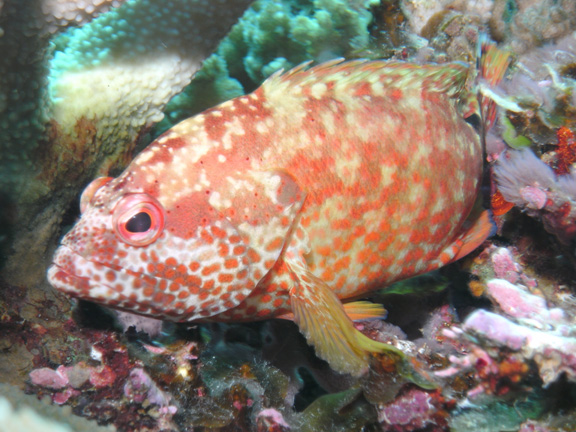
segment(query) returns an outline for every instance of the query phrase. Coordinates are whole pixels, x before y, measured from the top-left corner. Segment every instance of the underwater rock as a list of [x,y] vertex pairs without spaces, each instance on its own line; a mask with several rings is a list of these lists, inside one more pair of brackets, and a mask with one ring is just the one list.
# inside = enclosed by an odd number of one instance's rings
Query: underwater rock
[[491,27],[494,31],[496,37],[501,38],[510,45],[511,51],[521,53],[547,42],[549,42],[567,35],[576,28],[576,4],[570,0],[530,0],[510,2],[505,0],[498,0],[491,21]]
[[[462,409],[453,416],[450,421],[450,432],[465,432],[473,430],[475,432],[486,432],[519,431],[526,419],[537,417],[542,414],[541,401],[537,394],[534,398],[524,398],[520,399],[513,404],[507,404],[499,402],[493,402],[483,406],[473,407],[466,409]],[[560,428],[559,432],[565,430]]]
[[480,22],[486,23],[490,17],[494,2],[493,0],[485,0],[470,2],[460,0],[456,1],[450,0],[429,1],[425,0],[403,0],[401,4],[409,21],[411,27],[414,32],[421,35],[426,31],[424,27],[433,25],[433,22],[441,21],[442,17],[450,11],[458,11],[461,15],[465,14],[475,16],[479,18]]
[[[509,367],[516,362],[518,377],[511,380],[518,382],[528,372],[530,361],[535,361],[545,388],[564,373],[568,380],[576,382],[576,326],[563,310],[557,307],[551,309],[542,297],[529,292],[525,287],[499,279],[487,281],[486,293],[500,310],[501,314],[480,309],[473,312],[466,318],[462,325],[445,330],[445,335],[463,342],[469,352],[461,358],[451,357],[454,366],[436,373],[440,376],[450,376],[462,369],[475,369],[481,363],[484,370],[491,369],[495,376],[509,375],[513,370]],[[503,369],[503,359],[498,357],[502,353],[492,351],[491,347],[505,347],[517,354],[505,358],[507,366]],[[495,390],[487,387],[479,387],[474,394]]]

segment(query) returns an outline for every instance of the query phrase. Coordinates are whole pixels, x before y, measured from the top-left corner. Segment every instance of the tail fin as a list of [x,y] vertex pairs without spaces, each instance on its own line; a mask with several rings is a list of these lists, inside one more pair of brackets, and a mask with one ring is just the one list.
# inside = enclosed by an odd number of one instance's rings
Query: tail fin
[[482,33],[479,37],[478,43],[477,66],[479,73],[478,97],[480,104],[484,127],[484,131],[489,131],[495,122],[497,105],[494,96],[494,92],[489,90],[498,85],[503,79],[508,67],[511,62],[511,57],[509,53],[498,48],[494,42],[490,40],[486,34]]

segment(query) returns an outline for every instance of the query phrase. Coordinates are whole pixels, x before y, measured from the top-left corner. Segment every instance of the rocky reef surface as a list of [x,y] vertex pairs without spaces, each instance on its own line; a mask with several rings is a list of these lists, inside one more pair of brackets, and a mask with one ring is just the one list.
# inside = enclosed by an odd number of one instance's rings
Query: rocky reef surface
[[[0,425],[11,425],[9,430],[98,431],[254,431],[576,431],[576,137],[576,4],[571,0],[389,0],[291,0],[227,1],[141,0],[27,1],[0,0],[0,383]],[[422,62],[475,61],[478,36],[485,32],[514,58],[504,83],[491,92],[500,107],[495,126],[488,134],[484,201],[493,211],[498,232],[470,256],[437,272],[386,287],[370,296],[389,310],[387,320],[356,323],[368,337],[392,343],[410,356],[410,371],[402,370],[391,356],[373,356],[369,373],[359,379],[338,375],[316,356],[292,323],[280,321],[227,325],[170,325],[117,313],[55,293],[45,280],[45,269],[58,240],[78,215],[78,198],[85,185],[97,175],[117,174],[144,145],[174,123],[222,101],[253,90],[271,73],[311,60],[317,62],[338,58],[385,58]]]

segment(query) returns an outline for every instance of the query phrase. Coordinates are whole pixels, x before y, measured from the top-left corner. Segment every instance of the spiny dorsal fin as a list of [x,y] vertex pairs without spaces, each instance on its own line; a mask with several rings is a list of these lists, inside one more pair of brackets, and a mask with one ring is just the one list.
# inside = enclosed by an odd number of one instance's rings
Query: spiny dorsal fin
[[419,89],[425,88],[429,91],[458,95],[465,87],[469,75],[470,67],[462,63],[451,63],[439,65],[433,64],[423,65],[405,62],[377,60],[359,60],[343,61],[343,59],[335,59],[309,68],[310,62],[306,62],[286,72],[280,71],[270,76],[262,86],[264,92],[281,94],[291,90],[299,92],[299,87],[331,82],[337,85],[357,84],[363,82],[374,82],[379,81],[384,87],[396,87],[404,90],[412,88]]

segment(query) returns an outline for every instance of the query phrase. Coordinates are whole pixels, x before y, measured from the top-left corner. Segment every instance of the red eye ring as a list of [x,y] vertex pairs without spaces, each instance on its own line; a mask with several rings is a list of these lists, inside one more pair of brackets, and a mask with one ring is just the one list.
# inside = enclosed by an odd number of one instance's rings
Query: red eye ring
[[115,207],[113,213],[113,224],[116,235],[124,242],[130,245],[138,247],[146,246],[156,241],[162,232],[164,227],[165,213],[163,208],[159,202],[154,198],[146,194],[128,194],[122,197]]

